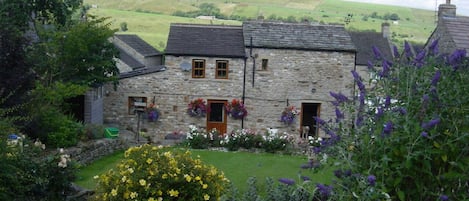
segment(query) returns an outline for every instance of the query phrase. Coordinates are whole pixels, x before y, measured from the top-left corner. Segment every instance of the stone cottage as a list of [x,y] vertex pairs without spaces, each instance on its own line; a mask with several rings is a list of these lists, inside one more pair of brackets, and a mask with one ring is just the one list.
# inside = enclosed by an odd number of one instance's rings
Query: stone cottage
[[[134,129],[137,123],[139,107],[147,107],[151,104],[155,104],[161,114],[156,122],[146,122],[142,125],[158,139],[167,134],[178,130],[187,131],[189,125],[195,125],[210,130],[215,128],[223,134],[238,128],[246,128],[258,130],[273,128],[298,136],[322,134],[318,130],[314,117],[325,119],[335,118],[335,109],[330,103],[332,99],[328,92],[339,92],[349,95],[353,92],[353,81],[350,71],[355,69],[355,58],[356,50],[349,34],[343,26],[327,25],[318,25],[303,23],[288,23],[253,21],[245,23],[241,26],[181,24],[171,24],[165,55],[165,65],[125,73],[121,75],[120,84],[116,91],[106,88],[104,122],[117,124],[124,128]],[[247,118],[238,119],[228,116],[223,106],[234,99],[243,100],[248,112]],[[187,109],[189,102],[199,98],[206,100],[209,110],[204,117],[193,117],[188,114]],[[280,121],[281,112],[288,106],[295,106],[300,114],[290,126]]]
[[427,49],[433,41],[438,40],[439,48],[439,52],[443,54],[450,54],[456,50],[463,50],[469,51],[469,17],[461,16],[456,16],[456,6],[452,4],[450,0],[447,0],[445,4],[439,5],[438,14],[438,21],[437,26],[429,38],[425,46]]
[[123,73],[139,69],[145,67],[152,67],[162,65],[163,58],[163,54],[147,43],[136,35],[132,34],[118,34],[113,37],[112,41],[115,46],[119,51],[119,58],[116,63],[117,67],[118,67],[120,72]]

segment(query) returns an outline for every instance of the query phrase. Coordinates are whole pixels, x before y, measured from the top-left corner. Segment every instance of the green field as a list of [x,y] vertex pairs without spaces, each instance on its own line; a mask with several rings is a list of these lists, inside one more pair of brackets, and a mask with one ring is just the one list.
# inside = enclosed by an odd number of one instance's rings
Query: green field
[[[218,169],[224,172],[227,178],[238,188],[240,192],[244,192],[247,187],[246,183],[249,177],[256,177],[259,185],[265,184],[265,178],[270,177],[276,180],[280,178],[291,178],[300,181],[299,174],[310,177],[313,182],[326,183],[330,183],[331,179],[333,175],[331,170],[326,169],[319,172],[314,172],[311,170],[301,170],[301,165],[307,162],[306,156],[299,156],[283,155],[264,153],[234,152],[228,152],[201,150],[191,150],[193,157],[200,156],[201,160],[208,164],[212,164]],[[98,160],[89,166],[81,168],[77,175],[76,183],[80,186],[93,190],[96,184],[93,178],[96,175],[101,174],[112,168],[116,169],[116,165],[123,157],[123,151]]]
[[[397,45],[401,45],[403,41],[409,41],[417,43],[425,43],[435,26],[435,13],[431,11],[402,7],[382,5],[351,2],[340,0],[275,0],[271,1],[263,0],[241,0],[236,2],[217,0],[177,0],[173,1],[159,0],[141,0],[137,1],[123,0],[118,1],[98,0],[85,0],[85,4],[94,5],[98,8],[92,8],[90,12],[95,15],[103,17],[111,17],[114,28],[119,28],[122,22],[128,23],[128,34],[137,34],[160,51],[164,50],[169,30],[170,23],[233,24],[239,24],[243,22],[230,20],[201,20],[197,19],[171,16],[175,11],[193,11],[198,9],[198,5],[205,3],[212,3],[226,16],[236,15],[254,19],[261,15],[266,19],[273,16],[285,19],[289,17],[298,21],[304,18],[312,18],[314,22],[332,24],[344,24],[347,29],[362,31],[367,30],[380,31],[383,19],[369,17],[375,12],[379,16],[395,13],[399,16],[400,20],[393,22],[388,21],[391,25],[392,39]],[[347,25],[345,19],[350,13],[353,17]]]

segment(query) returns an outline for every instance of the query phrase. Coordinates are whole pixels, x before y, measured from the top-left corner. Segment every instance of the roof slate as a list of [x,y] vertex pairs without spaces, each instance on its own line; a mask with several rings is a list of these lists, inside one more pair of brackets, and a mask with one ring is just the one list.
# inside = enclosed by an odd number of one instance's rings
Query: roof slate
[[456,45],[457,49],[464,49],[469,50],[469,17],[457,16],[459,17],[444,17],[442,18],[443,22],[447,29],[447,31],[452,38]]
[[168,55],[185,55],[202,56],[225,57],[234,58],[238,57],[242,58],[245,57],[245,48],[244,50],[242,27],[240,26],[212,25],[188,24],[171,24],[165,53]]
[[162,55],[162,53],[157,50],[139,37],[139,36],[131,34],[116,34],[115,37],[116,37],[128,45],[140,54],[144,56],[145,57],[151,56]]
[[391,45],[389,42],[389,40],[383,37],[382,33],[374,32],[349,32],[351,36],[353,42],[357,49],[356,61],[356,65],[367,65],[368,61],[374,60],[375,56],[372,49],[373,46],[377,47],[380,51],[383,57],[388,60],[392,59]]
[[119,79],[123,79],[127,78],[136,77],[140,75],[143,75],[158,72],[165,71],[167,66],[161,65],[158,66],[146,67],[133,70],[133,71],[126,72],[119,74]]
[[119,51],[119,59],[131,68],[134,69],[141,68],[145,66],[145,65],[141,63],[135,59],[130,55],[127,53],[122,49],[118,47],[117,48]]
[[[356,49],[352,41],[350,36],[343,26],[331,25],[316,25],[304,23],[287,23],[277,22],[255,21],[248,21],[243,23],[244,38],[244,42],[247,47],[256,47],[280,49],[320,50],[331,51],[355,51]],[[251,36],[252,38],[252,45],[251,42]]]

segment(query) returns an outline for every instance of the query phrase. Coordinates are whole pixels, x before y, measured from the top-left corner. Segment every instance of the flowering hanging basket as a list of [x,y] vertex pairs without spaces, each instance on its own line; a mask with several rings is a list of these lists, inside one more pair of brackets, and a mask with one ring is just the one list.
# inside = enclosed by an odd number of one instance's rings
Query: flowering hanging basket
[[228,115],[234,118],[235,119],[242,119],[246,117],[248,113],[242,101],[238,99],[234,99],[226,105],[225,104],[225,109]]
[[191,101],[188,105],[187,112],[190,116],[195,117],[205,117],[208,109],[206,103],[202,98],[198,98]]
[[295,122],[296,116],[300,115],[299,114],[299,113],[295,106],[289,106],[284,109],[284,110],[281,114],[280,121],[287,125],[290,125]]
[[159,119],[160,115],[160,111],[157,109],[156,104],[152,103],[146,108],[146,110],[147,118],[149,122],[155,122]]

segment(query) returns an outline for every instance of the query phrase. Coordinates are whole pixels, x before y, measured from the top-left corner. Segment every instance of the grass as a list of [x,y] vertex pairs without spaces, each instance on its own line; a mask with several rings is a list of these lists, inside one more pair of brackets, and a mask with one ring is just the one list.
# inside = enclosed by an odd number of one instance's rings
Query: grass
[[397,24],[390,23],[393,34],[393,42],[400,46],[404,40],[424,44],[435,27],[435,19],[434,12],[426,10],[385,5],[371,4],[338,0],[296,0],[292,1],[282,0],[242,0],[234,2],[230,2],[223,0],[177,0],[173,1],[159,0],[142,0],[137,2],[128,0],[117,1],[99,0],[85,0],[85,4],[93,4],[99,7],[91,9],[92,13],[102,17],[107,16],[113,18],[113,28],[119,28],[120,23],[127,22],[129,30],[127,33],[136,34],[160,51],[164,51],[170,23],[233,24],[242,24],[238,21],[222,20],[211,21],[171,16],[174,11],[190,11],[198,9],[197,6],[203,3],[214,3],[226,16],[235,15],[244,16],[254,19],[261,14],[266,18],[272,15],[286,19],[287,17],[292,16],[298,20],[303,17],[311,17],[318,22],[340,24],[345,24],[344,18],[349,14],[353,14],[351,22],[346,25],[347,29],[360,31],[369,30],[380,31],[384,20],[371,18],[364,21],[364,17],[376,12],[379,16],[383,16],[387,13],[397,13],[401,19]]
[[[265,178],[271,177],[275,180],[282,178],[290,178],[299,180],[299,174],[310,177],[313,182],[330,183],[332,176],[332,171],[327,169],[320,172],[314,172],[310,170],[301,170],[299,167],[307,161],[306,156],[299,156],[283,155],[264,153],[234,152],[227,152],[203,150],[191,150],[194,157],[200,156],[201,160],[207,164],[212,164],[218,169],[224,172],[227,178],[238,188],[240,192],[244,192],[247,187],[246,183],[250,177],[256,177],[261,189],[265,182]],[[93,178],[96,175],[101,174],[112,168],[115,168],[116,164],[123,158],[123,152],[119,152],[98,160],[91,165],[81,168],[77,175],[76,184],[89,189],[94,189],[96,184]]]

